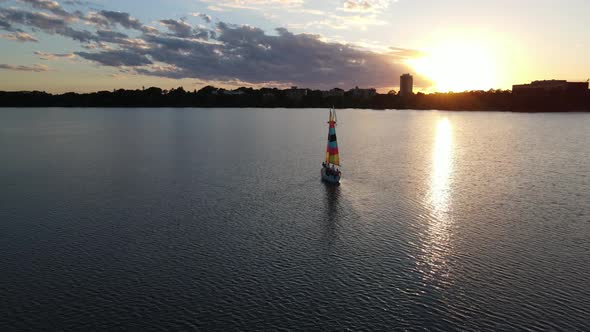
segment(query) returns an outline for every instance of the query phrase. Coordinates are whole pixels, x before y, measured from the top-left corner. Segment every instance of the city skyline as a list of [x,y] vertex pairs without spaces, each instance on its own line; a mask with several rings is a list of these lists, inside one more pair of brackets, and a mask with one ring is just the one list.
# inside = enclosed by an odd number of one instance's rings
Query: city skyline
[[549,0],[512,2],[502,1],[491,3],[461,1],[357,0],[315,2],[302,0],[144,1],[96,1],[0,0],[0,73],[0,90],[41,90],[58,93],[68,91],[82,92],[151,86],[169,87],[182,86],[190,90],[212,85],[232,89],[240,86],[284,88],[293,85],[317,89],[371,87],[381,92],[399,88],[399,75],[410,72],[414,77],[415,91],[458,91],[496,88],[509,89],[515,84],[550,78],[584,82],[590,74],[590,46],[584,32],[584,17],[590,13],[590,4],[584,1],[572,0],[561,3],[559,7]]

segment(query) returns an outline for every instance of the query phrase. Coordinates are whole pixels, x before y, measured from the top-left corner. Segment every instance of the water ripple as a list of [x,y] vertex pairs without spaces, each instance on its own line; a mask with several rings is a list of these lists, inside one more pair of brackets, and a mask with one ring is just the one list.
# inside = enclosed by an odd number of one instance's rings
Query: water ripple
[[[0,175],[0,209],[0,297],[0,329],[5,330],[193,330],[222,331],[245,330],[469,330],[586,330],[590,306],[590,241],[590,160],[587,153],[590,118],[582,113],[559,116],[471,113],[342,111],[339,115],[344,178],[339,188],[320,183],[318,165],[325,142],[324,112],[320,110],[63,110],[25,110],[0,111],[1,154]],[[569,129],[556,137],[547,121]]]

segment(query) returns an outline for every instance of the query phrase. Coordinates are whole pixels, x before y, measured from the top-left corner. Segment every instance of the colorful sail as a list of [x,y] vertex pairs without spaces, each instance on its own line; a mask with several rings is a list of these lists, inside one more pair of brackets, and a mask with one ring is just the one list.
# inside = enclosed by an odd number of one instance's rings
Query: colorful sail
[[340,166],[338,147],[336,134],[335,127],[336,122],[335,115],[335,111],[330,110],[329,125],[329,131],[327,148],[326,155],[326,163],[335,165]]

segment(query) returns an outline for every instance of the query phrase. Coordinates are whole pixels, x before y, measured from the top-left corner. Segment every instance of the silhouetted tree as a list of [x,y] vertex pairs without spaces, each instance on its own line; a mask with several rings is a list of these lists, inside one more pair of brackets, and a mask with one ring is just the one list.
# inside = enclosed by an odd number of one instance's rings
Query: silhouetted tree
[[469,91],[458,93],[438,93],[426,94],[419,92],[414,95],[400,96],[393,89],[386,94],[377,94],[373,96],[355,96],[350,90],[340,95],[332,94],[317,90],[307,90],[307,94],[300,98],[294,98],[284,90],[273,88],[254,89],[249,87],[242,87],[232,91],[206,86],[188,93],[183,87],[174,88],[169,91],[154,87],[132,90],[116,89],[112,91],[103,91],[81,94],[73,92],[55,95],[38,91],[0,92],[0,106],[9,107],[189,107],[317,107],[399,109],[428,109],[478,111],[508,110],[529,112],[548,111],[571,111],[590,110],[590,91],[573,93],[565,91],[559,92],[534,92],[515,95],[508,90]]

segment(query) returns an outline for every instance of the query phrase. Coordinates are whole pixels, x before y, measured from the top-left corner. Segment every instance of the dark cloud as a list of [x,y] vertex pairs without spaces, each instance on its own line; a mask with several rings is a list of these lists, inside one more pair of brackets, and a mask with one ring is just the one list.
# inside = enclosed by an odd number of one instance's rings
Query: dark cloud
[[101,41],[104,42],[117,43],[121,43],[123,39],[129,38],[126,34],[119,32],[108,30],[97,30],[96,33],[97,38],[96,39]]
[[144,68],[138,70],[140,73],[175,78],[195,78],[217,80],[228,80],[237,79],[249,83],[282,82],[314,87],[352,86],[357,85],[382,87],[394,85],[397,77],[408,69],[401,63],[405,56],[393,54],[380,54],[337,43],[328,43],[320,40],[319,36],[304,34],[294,34],[285,29],[276,29],[276,35],[268,35],[262,29],[246,26],[234,26],[218,22],[217,27],[219,34],[214,44],[162,36],[154,36],[145,40],[150,46],[144,53],[149,55],[156,61],[168,64],[169,67],[152,70]]
[[17,71],[32,72],[45,72],[50,70],[50,68],[46,66],[37,64],[32,66],[16,65],[0,64],[0,69],[5,70]]
[[143,39],[149,46],[149,50],[156,50],[164,48],[168,49],[172,52],[176,52],[193,50],[197,48],[209,49],[212,48],[207,45],[197,41],[170,36],[162,35],[152,35],[154,34],[144,36]]
[[94,61],[106,66],[120,67],[121,66],[142,66],[152,64],[152,62],[144,55],[136,53],[130,51],[120,50],[115,50],[111,51],[105,51],[97,53],[79,52],[75,52],[75,54],[83,58]]
[[142,30],[143,24],[138,20],[130,16],[130,14],[128,13],[112,11],[103,10],[98,12],[107,20],[113,25],[118,24],[125,28],[129,29]]
[[[0,9],[0,21],[12,29],[12,25],[20,25],[52,34],[59,34],[81,42],[88,52],[74,52],[78,56],[105,66],[115,67],[141,74],[172,78],[189,78],[220,81],[239,81],[254,84],[274,82],[320,88],[361,86],[378,88],[395,85],[400,74],[409,70],[403,61],[417,54],[412,50],[393,48],[386,54],[373,52],[350,45],[323,41],[320,36],[308,34],[295,34],[283,28],[276,29],[271,35],[256,27],[233,25],[221,22],[217,23],[214,28],[194,27],[183,20],[168,19],[159,21],[168,28],[168,33],[161,33],[157,29],[144,25],[128,13],[102,10],[85,14],[75,14],[78,19],[93,26],[94,31],[78,30],[72,27],[73,22],[58,15],[52,0],[26,0],[31,6],[51,12],[32,12],[14,8]],[[120,28],[137,31],[132,36],[122,32]],[[420,85],[420,78],[416,76],[416,83]]]
[[197,28],[193,30],[193,37],[199,39],[207,40],[209,38],[215,38],[216,36],[215,32],[212,30],[207,29],[203,28]]
[[60,34],[64,36],[69,37],[75,40],[77,40],[84,43],[96,40],[96,38],[91,32],[84,30],[79,30],[73,29],[69,27],[64,28],[66,29],[56,31],[56,33]]
[[0,15],[8,22],[14,24],[18,24],[38,29],[49,34],[58,34],[85,43],[92,41],[100,40],[100,36],[96,36],[92,32],[85,30],[78,30],[71,27],[69,22],[62,17],[52,14],[41,12],[31,12],[19,9],[9,8],[6,9],[0,8]]
[[159,22],[166,26],[168,30],[174,34],[175,36],[182,37],[190,37],[192,34],[192,26],[189,24],[183,21],[179,21],[171,19],[166,19],[168,20],[162,20]]
[[9,31],[13,30],[11,28],[11,24],[6,21],[3,17],[0,17],[0,29]]
[[14,24],[20,24],[31,27],[40,29],[50,33],[56,33],[56,31],[65,29],[68,25],[68,23],[60,17],[42,12],[31,12],[19,9],[9,8],[0,8],[0,14],[6,22]]

